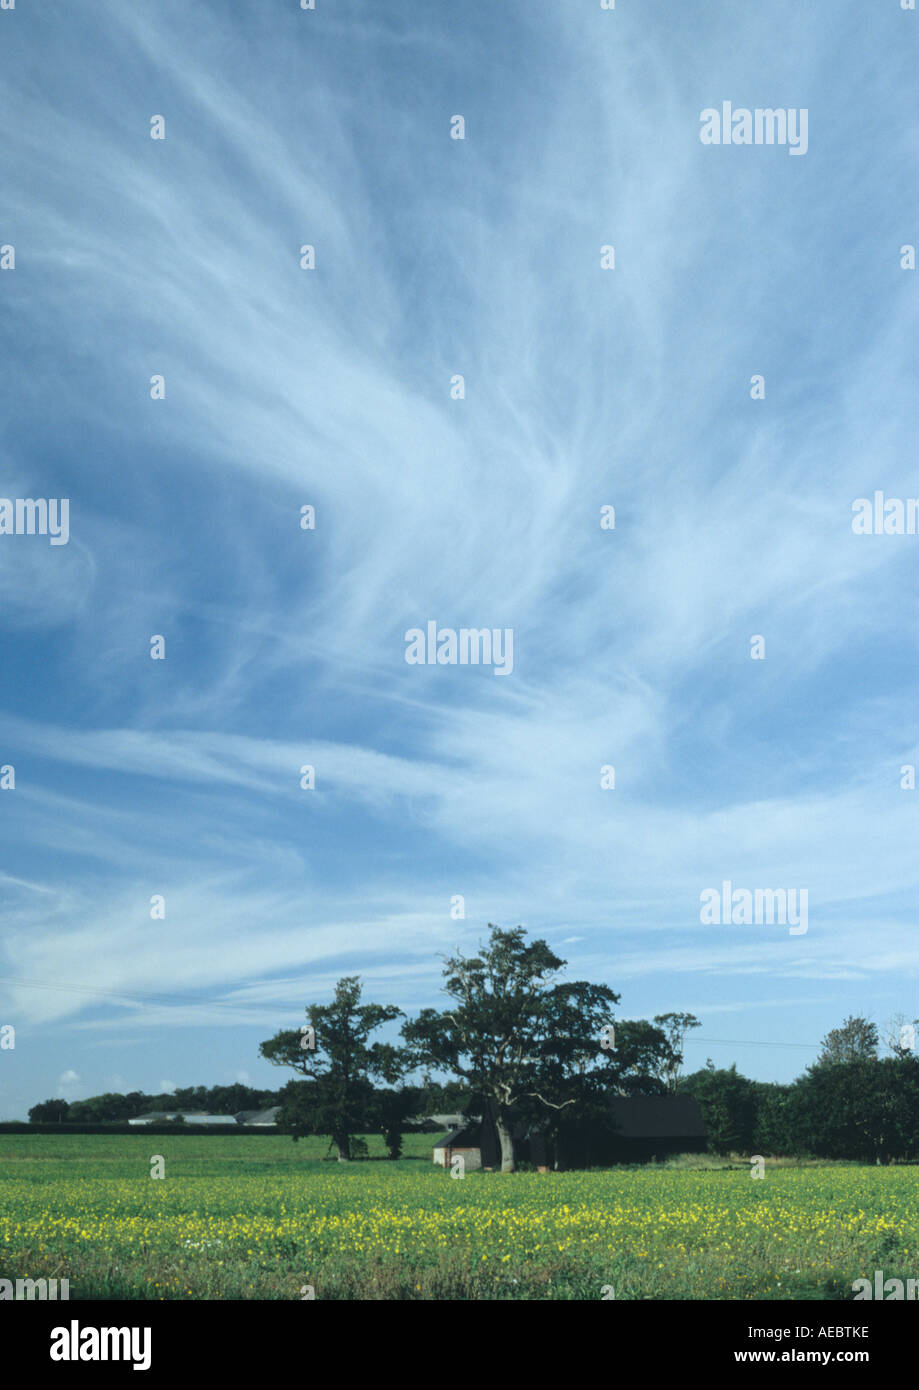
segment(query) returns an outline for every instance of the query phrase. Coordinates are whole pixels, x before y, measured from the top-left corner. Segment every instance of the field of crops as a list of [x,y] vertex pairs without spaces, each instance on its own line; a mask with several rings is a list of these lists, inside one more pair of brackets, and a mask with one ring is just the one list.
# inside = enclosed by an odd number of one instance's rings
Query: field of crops
[[[0,1277],[69,1277],[71,1298],[212,1299],[299,1299],[310,1286],[316,1299],[602,1299],[662,1299],[852,1298],[852,1281],[880,1270],[902,1279],[919,1277],[919,1167],[769,1167],[763,1180],[752,1180],[748,1168],[645,1167],[574,1173],[470,1173],[460,1181],[430,1164],[430,1139],[420,1135],[409,1142],[417,1158],[336,1164],[322,1161],[326,1143],[269,1136],[106,1136],[0,1135]],[[153,1155],[163,1156],[165,1177],[150,1177]],[[383,1146],[370,1139],[371,1156]]]

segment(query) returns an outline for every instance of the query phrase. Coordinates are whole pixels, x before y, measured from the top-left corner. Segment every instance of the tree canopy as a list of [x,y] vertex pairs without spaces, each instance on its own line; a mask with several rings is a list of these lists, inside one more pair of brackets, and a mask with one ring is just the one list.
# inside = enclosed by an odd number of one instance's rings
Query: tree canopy
[[274,1065],[287,1066],[301,1073],[312,1082],[308,1097],[286,1094],[281,1106],[286,1123],[300,1127],[293,1132],[330,1134],[341,1162],[351,1158],[353,1136],[372,1125],[373,1080],[395,1083],[405,1070],[402,1050],[392,1044],[370,1041],[371,1035],[383,1025],[404,1016],[396,1006],[361,1003],[362,988],[358,976],[343,977],[336,986],[333,1000],[328,1005],[311,1004],[306,1011],[308,1024],[299,1030],[283,1030],[260,1045],[260,1054]]
[[591,1079],[610,1073],[613,1050],[603,1050],[601,1039],[619,995],[605,985],[560,981],[559,974],[565,964],[542,939],[527,943],[523,927],[506,930],[489,923],[490,939],[477,956],[467,957],[459,953],[447,959],[444,968],[444,991],[452,1003],[444,1012],[428,1008],[404,1026],[403,1033],[416,1061],[455,1074],[491,1107],[501,1145],[502,1170],[511,1171],[515,1168],[514,1121],[538,1108],[555,1112],[572,1105],[588,1090]]

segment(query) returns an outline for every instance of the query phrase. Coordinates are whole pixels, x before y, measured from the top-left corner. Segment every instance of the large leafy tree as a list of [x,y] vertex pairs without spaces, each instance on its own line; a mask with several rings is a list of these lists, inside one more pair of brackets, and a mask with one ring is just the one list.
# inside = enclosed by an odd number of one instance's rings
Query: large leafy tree
[[613,1072],[615,1049],[603,1050],[601,1040],[619,996],[607,987],[583,982],[562,982],[558,977],[565,964],[542,939],[527,943],[522,927],[505,931],[489,923],[490,939],[477,956],[454,955],[444,963],[444,991],[452,1002],[445,1012],[429,1008],[405,1025],[402,1032],[418,1063],[457,1075],[492,1111],[500,1141],[502,1172],[515,1168],[514,1121],[539,1111],[547,1115],[577,1104],[597,1076]]
[[404,1072],[403,1050],[391,1044],[370,1041],[371,1035],[383,1025],[404,1016],[396,1006],[360,1003],[362,990],[359,977],[345,977],[338,981],[332,1002],[326,1005],[314,1004],[307,1007],[308,1028],[301,1030],[283,1030],[260,1045],[260,1054],[274,1065],[291,1067],[312,1081],[307,1104],[297,1104],[286,1096],[287,1111],[296,1127],[291,1133],[329,1133],[338,1151],[339,1162],[351,1159],[353,1136],[373,1125],[373,1080],[377,1079],[393,1084]]
[[849,1016],[841,1027],[830,1031],[822,1041],[820,1053],[816,1065],[820,1066],[861,1061],[873,1061],[877,1059],[879,1042],[878,1030],[875,1024],[861,1017]]

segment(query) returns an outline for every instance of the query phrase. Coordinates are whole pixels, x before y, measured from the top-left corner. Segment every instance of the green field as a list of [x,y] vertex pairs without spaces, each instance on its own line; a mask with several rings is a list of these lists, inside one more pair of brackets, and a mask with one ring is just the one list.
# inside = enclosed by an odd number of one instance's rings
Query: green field
[[[68,1277],[71,1298],[209,1299],[299,1299],[310,1285],[316,1299],[599,1299],[613,1292],[616,1299],[848,1299],[856,1277],[919,1278],[919,1167],[770,1166],[762,1180],[752,1180],[746,1163],[719,1167],[716,1160],[576,1173],[471,1173],[457,1180],[430,1163],[432,1136],[412,1136],[399,1163],[384,1160],[381,1140],[367,1139],[372,1160],[343,1165],[322,1161],[327,1142],[275,1136],[9,1135],[0,1137],[0,1277],[12,1278]],[[165,1159],[165,1177],[150,1177],[152,1156]]]

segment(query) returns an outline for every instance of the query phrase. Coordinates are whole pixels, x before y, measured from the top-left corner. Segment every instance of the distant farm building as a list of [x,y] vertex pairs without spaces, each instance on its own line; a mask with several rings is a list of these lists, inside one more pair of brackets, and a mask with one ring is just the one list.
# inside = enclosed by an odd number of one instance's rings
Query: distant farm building
[[276,1127],[280,1105],[264,1109],[243,1111],[233,1115],[217,1115],[205,1112],[182,1110],[167,1112],[147,1112],[128,1121],[129,1125],[138,1126],[161,1124],[181,1118],[188,1125],[218,1125],[231,1126],[235,1124],[250,1127]]
[[277,1126],[277,1117],[281,1109],[280,1105],[260,1110],[249,1110],[237,1113],[234,1118],[238,1124],[253,1127],[266,1127]]
[[128,1124],[138,1126],[164,1123],[180,1119],[190,1125],[214,1124],[225,1125],[232,1125],[237,1122],[233,1115],[215,1115],[204,1112],[182,1111],[170,1112],[148,1112],[139,1116],[129,1119]]

